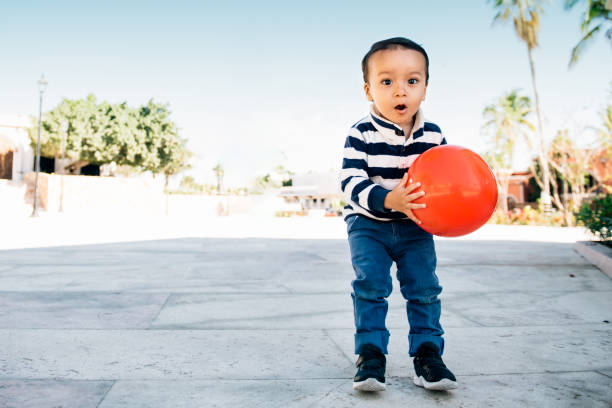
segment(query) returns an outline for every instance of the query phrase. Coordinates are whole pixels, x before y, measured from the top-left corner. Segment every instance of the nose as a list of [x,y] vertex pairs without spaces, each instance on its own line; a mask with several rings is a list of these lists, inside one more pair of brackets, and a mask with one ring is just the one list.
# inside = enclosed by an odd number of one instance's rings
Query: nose
[[394,94],[396,96],[405,96],[407,87],[403,82],[399,81],[397,81],[396,83],[395,81]]

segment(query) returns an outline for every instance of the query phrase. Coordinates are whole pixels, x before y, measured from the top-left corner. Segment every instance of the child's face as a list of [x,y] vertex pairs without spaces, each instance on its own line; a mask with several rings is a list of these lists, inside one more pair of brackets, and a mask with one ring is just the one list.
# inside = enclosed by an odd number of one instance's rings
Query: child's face
[[369,101],[373,101],[375,112],[390,121],[409,131],[412,127],[414,117],[426,95],[426,63],[424,55],[417,51],[401,47],[399,48],[382,50],[376,52],[370,56],[369,61],[368,82],[363,86]]

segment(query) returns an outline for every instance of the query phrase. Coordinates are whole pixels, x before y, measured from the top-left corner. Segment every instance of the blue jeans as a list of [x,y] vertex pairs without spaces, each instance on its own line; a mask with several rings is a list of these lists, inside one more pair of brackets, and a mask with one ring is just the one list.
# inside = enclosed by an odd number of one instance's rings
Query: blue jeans
[[392,282],[390,271],[393,261],[397,266],[397,276],[402,294],[406,301],[406,308],[410,329],[408,338],[410,356],[414,356],[422,343],[430,341],[437,345],[442,355],[444,346],[443,331],[440,323],[441,305],[438,296],[442,290],[435,273],[436,257],[433,236],[420,228],[414,222],[407,220],[385,222],[377,221],[361,215],[353,215],[346,220],[353,268],[357,277],[352,283],[353,291],[352,295],[356,330],[355,339],[355,353],[359,354],[362,346],[369,343],[377,346],[386,354],[390,334],[385,325],[388,303],[386,299],[392,292]]

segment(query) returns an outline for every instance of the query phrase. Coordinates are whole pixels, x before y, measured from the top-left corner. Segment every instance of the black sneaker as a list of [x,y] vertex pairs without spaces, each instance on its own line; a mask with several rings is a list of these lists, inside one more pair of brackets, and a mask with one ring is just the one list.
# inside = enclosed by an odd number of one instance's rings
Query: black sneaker
[[414,383],[418,386],[431,390],[448,390],[457,388],[457,384],[456,379],[452,372],[445,366],[440,355],[438,347],[433,342],[426,342],[420,346],[413,361],[415,372]]
[[370,344],[365,344],[361,349],[360,355],[356,363],[358,370],[354,378],[353,389],[361,391],[382,391],[386,389],[385,380],[386,357],[379,348]]

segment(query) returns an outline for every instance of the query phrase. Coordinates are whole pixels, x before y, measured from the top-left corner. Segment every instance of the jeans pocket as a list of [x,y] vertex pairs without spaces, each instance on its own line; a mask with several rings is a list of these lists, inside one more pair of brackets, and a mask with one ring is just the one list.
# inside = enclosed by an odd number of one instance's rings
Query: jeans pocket
[[347,229],[348,233],[350,233],[356,230],[361,229],[367,228],[368,224],[367,221],[367,217],[362,215],[354,215],[347,220]]
[[347,232],[350,233],[353,229],[359,217],[359,215],[352,215],[354,216],[350,216],[346,221],[347,225]]

